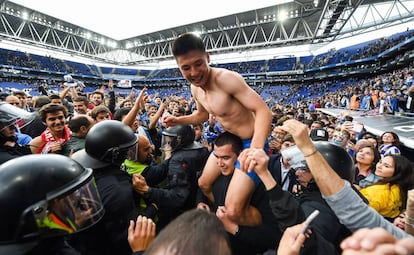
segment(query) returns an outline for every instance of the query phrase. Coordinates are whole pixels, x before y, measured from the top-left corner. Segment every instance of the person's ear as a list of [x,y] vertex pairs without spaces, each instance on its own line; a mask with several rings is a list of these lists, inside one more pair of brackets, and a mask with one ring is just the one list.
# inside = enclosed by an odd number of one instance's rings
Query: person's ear
[[88,131],[88,127],[84,125],[82,125],[79,130],[82,134],[86,134]]

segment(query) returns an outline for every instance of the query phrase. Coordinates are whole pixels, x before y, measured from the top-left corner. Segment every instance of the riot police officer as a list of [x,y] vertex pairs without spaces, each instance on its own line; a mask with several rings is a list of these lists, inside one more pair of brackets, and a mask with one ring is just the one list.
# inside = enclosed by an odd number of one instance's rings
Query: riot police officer
[[98,190],[100,194],[106,213],[102,220],[96,225],[80,234],[77,241],[82,254],[107,254],[130,255],[132,252],[127,240],[127,231],[130,220],[135,220],[138,214],[136,201],[139,201],[139,195],[133,190],[131,176],[127,173],[120,170],[120,166],[125,159],[130,148],[134,147],[137,142],[137,138],[130,127],[116,120],[105,120],[94,125],[89,131],[85,139],[85,148],[73,154],[72,158],[77,161],[85,167],[92,168]]
[[27,155],[7,161],[0,166],[0,185],[3,189],[0,193],[0,254],[79,254],[65,241],[65,236],[74,234],[90,227],[100,220],[104,214],[104,209],[97,191],[91,169],[84,168],[80,164],[65,156],[54,154],[43,155]]
[[[134,188],[138,193],[142,194],[148,202],[156,204],[159,209],[158,213],[159,219],[157,226],[158,230],[162,229],[168,223],[177,216],[185,211],[195,207],[198,184],[198,179],[209,155],[208,149],[199,143],[194,141],[195,133],[191,125],[178,125],[176,126],[167,128],[162,133],[161,149],[166,153],[171,153],[171,157],[168,159],[166,171],[146,172],[146,177],[139,175],[133,175],[133,182]],[[155,186],[148,187],[146,179],[152,179],[167,180],[167,185],[163,188],[159,188]]]
[[2,103],[1,101],[0,106],[0,164],[1,164],[11,159],[24,155],[31,154],[30,146],[19,144],[18,139],[18,132],[17,134],[18,123],[20,124],[20,128],[29,123],[34,119],[34,115],[14,106],[7,103]]

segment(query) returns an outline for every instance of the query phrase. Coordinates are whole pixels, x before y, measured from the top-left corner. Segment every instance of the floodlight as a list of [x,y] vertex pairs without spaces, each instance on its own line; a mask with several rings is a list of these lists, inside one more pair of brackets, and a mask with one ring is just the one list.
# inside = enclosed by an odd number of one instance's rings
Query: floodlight
[[22,12],[21,17],[23,18],[21,19],[27,20],[28,18],[29,17],[27,12]]
[[288,15],[286,11],[284,10],[280,10],[279,12],[278,19],[281,23],[282,22],[288,18]]

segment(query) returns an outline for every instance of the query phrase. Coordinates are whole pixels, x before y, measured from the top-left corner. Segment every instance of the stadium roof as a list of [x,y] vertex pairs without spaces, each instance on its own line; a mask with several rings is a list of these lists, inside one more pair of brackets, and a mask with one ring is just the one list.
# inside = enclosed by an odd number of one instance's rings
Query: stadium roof
[[129,0],[105,1],[96,1],[74,0],[68,1],[62,5],[62,1],[50,0],[12,0],[10,1],[46,14],[112,38],[116,40],[121,40],[170,28],[202,21],[227,15],[294,1],[292,0],[264,0],[252,1],[228,0],[224,1],[220,0],[210,0],[204,4],[198,3],[192,0],[176,0],[172,1],[162,0],[140,1]]
[[[184,32],[198,32],[205,42],[208,51],[214,55],[234,53],[246,54],[256,49],[272,49],[290,46],[325,44],[344,38],[414,21],[414,0],[383,1],[377,0],[300,0],[288,1],[281,4],[279,0],[237,1],[222,1],[218,3],[213,0],[206,2],[202,6],[196,2],[147,0],[150,5],[144,7],[143,1],[121,0],[114,2],[103,1],[84,1],[74,0],[69,2],[40,0],[32,1],[24,0],[0,1],[0,39],[28,44],[46,49],[54,50],[118,65],[130,65],[159,62],[172,59],[171,44],[178,35]],[[116,39],[116,35],[111,33],[109,24],[114,24],[118,32],[124,30],[133,34],[121,36]],[[40,10],[42,2],[48,2],[49,10]],[[250,2],[256,5],[242,8],[240,2]],[[173,22],[179,17],[191,17],[189,20]],[[92,27],[93,23],[104,25],[104,29]],[[79,19],[87,16],[87,24]],[[133,7],[134,2],[140,3],[140,7]],[[110,7],[111,11],[104,11],[105,7]],[[57,13],[61,9],[65,13]],[[228,9],[231,13],[224,14]],[[137,21],[141,16],[143,21]],[[224,4],[229,2],[231,7]],[[95,6],[88,6],[89,2]],[[377,38],[382,35],[377,33]]]

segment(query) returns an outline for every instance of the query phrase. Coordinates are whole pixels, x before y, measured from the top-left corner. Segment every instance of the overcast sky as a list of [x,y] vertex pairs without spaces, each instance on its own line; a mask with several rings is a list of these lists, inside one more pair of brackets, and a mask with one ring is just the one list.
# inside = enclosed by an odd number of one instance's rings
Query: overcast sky
[[240,12],[267,7],[288,1],[282,0],[209,0],[205,1],[187,0],[119,0],[113,1],[103,0],[99,1],[93,0],[73,0],[69,1],[47,0],[13,0],[11,1],[46,14],[105,35],[117,40],[124,39],[139,35],[196,22]]

